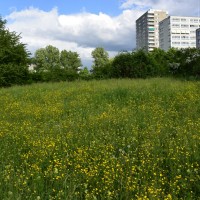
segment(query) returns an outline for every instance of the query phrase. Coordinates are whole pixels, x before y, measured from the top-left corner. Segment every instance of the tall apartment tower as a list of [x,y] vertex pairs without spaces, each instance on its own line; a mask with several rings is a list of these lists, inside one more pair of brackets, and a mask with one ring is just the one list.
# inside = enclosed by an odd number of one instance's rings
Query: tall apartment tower
[[151,51],[155,48],[158,48],[159,46],[159,22],[166,18],[168,15],[169,14],[165,11],[161,10],[156,10],[150,9],[139,18],[136,21],[136,41],[137,49],[143,49],[147,51]]
[[196,48],[200,48],[200,28],[196,30]]
[[170,16],[165,19],[159,23],[159,36],[160,48],[166,51],[170,48],[174,47],[179,49],[182,48],[191,48],[196,47],[196,31],[200,26],[200,18],[198,17],[192,17],[174,16]]

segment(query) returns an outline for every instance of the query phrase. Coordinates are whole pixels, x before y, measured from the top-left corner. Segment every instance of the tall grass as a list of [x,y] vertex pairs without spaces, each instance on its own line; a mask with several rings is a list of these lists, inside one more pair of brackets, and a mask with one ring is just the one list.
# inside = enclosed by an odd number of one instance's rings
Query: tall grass
[[80,199],[124,199],[199,199],[200,193],[200,88],[200,82],[186,82],[169,79],[156,78],[148,80],[116,80],[63,83],[45,84],[36,84],[29,86],[0,89],[0,199],[35,199],[65,199],[69,200]]

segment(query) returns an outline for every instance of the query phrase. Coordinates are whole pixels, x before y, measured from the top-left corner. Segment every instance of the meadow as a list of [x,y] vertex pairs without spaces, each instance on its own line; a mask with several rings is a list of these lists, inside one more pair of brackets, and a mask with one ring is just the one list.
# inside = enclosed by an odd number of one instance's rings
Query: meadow
[[179,199],[200,199],[200,82],[178,80],[167,78],[155,78],[143,80],[101,80],[35,84],[27,86],[7,88],[0,89],[0,199],[5,200],[82,200],[112,200]]

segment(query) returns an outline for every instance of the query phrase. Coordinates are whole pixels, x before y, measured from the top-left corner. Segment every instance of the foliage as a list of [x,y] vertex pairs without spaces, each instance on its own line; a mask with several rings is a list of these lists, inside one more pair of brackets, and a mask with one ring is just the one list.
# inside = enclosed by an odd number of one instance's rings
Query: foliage
[[200,50],[195,48],[178,49],[172,48],[166,52],[160,49],[155,49],[151,52],[147,53],[145,51],[141,50],[130,52],[120,52],[114,59],[112,63],[110,69],[109,67],[101,71],[101,76],[103,77],[109,72],[109,77],[124,78],[140,78],[169,76],[173,76],[186,77],[184,78],[191,77],[200,78]]
[[26,49],[26,45],[20,42],[21,37],[14,32],[10,32],[6,27],[6,20],[2,20],[2,18],[0,18],[0,86],[10,86],[14,84],[23,84],[27,81],[28,77],[28,72],[29,54]]
[[124,52],[120,53],[114,58],[112,66],[113,66],[113,76],[117,78],[122,78],[129,77],[133,76],[131,74],[131,70],[132,66],[131,68],[133,62],[133,58],[132,53],[128,52]]
[[144,78],[156,76],[156,75],[158,68],[155,62],[146,52],[142,50],[137,50],[139,51],[133,52],[133,58],[134,62],[133,63],[132,76],[136,78]]
[[90,80],[91,79],[91,75],[87,67],[84,67],[84,68],[80,70],[79,75],[80,79],[86,80]]
[[94,60],[94,67],[101,67],[105,66],[109,61],[109,58],[108,53],[103,49],[105,48],[99,47],[95,48],[92,52],[92,56]]
[[82,66],[81,61],[77,52],[75,52],[63,50],[64,51],[61,51],[60,59],[61,65],[64,69],[71,70],[75,72],[76,74],[81,66]]
[[170,74],[169,60],[171,60],[167,53],[163,50],[159,48],[155,48],[152,52],[150,52],[148,56],[155,62],[155,66],[157,66],[153,69],[155,70],[155,74],[158,76],[166,76],[170,75],[169,72]]
[[147,53],[142,50],[138,50],[140,51],[130,52],[123,52],[117,55],[114,59],[113,63],[113,67],[114,77],[119,77],[126,78],[124,77],[131,78],[143,78],[150,77],[156,75],[157,67],[156,63]]
[[[175,75],[187,77],[192,76],[199,78],[200,76],[200,49],[192,48],[188,48],[184,49],[179,49],[173,50],[172,63],[175,65],[171,65],[171,67]],[[172,49],[170,52],[169,50],[170,55],[172,55]],[[176,65],[174,63],[175,61]]]
[[[153,77],[172,76],[196,79],[200,79],[200,49],[193,48],[179,49],[172,48],[166,52],[160,49],[154,49],[152,52],[148,53],[142,50],[127,52],[121,52],[112,59],[109,59],[108,52],[103,49],[105,48],[99,47],[95,48],[92,52],[93,62],[91,73],[86,69],[80,71],[80,67],[82,66],[81,60],[78,53],[65,50],[59,51],[59,49],[51,45],[36,50],[34,57],[30,59],[29,57],[29,53],[26,49],[26,45],[20,42],[21,36],[6,29],[6,21],[0,18],[0,87],[5,86],[10,86],[14,84],[23,84],[35,82],[64,81],[70,81],[78,79],[78,78],[88,80],[93,78],[96,79],[121,78],[146,78]],[[34,64],[34,70],[30,71],[28,69],[28,64]]]
[[19,85],[25,84],[29,83],[30,76],[28,70],[26,66],[20,65],[13,63],[9,63],[5,64],[0,64],[0,87],[8,87],[14,85],[12,84]]
[[105,79],[112,78],[113,76],[113,71],[112,62],[113,62],[110,58],[109,61],[104,66],[98,67],[93,67],[92,72],[92,76],[96,79]]
[[198,199],[200,192],[200,125],[199,108],[200,82],[181,81],[157,78],[158,79],[134,80],[78,81],[72,83],[34,84],[30,86],[16,87],[0,90],[0,147],[1,151],[0,158],[0,195],[1,199],[66,199],[70,200],[79,199],[134,199]]
[[44,48],[39,48],[41,49],[36,50],[34,58],[35,70],[38,71],[51,71],[57,69],[55,68],[60,68],[60,56],[59,49],[53,46],[49,45]]
[[92,72],[94,77],[98,79],[101,78],[107,78],[108,74],[108,70],[107,70],[110,65],[108,52],[103,49],[105,48],[99,47],[95,48],[92,52],[92,56],[94,60],[93,59],[94,65],[92,67]]
[[71,81],[77,79],[79,67],[81,66],[81,61],[79,57],[78,53],[64,50],[60,53],[59,49],[53,46],[49,45],[47,47],[38,49],[35,53],[35,55],[33,59],[33,63],[35,66],[36,73],[32,73],[32,76],[33,80],[46,81],[44,82],[54,81],[52,82],[61,81],[67,81],[65,80]]

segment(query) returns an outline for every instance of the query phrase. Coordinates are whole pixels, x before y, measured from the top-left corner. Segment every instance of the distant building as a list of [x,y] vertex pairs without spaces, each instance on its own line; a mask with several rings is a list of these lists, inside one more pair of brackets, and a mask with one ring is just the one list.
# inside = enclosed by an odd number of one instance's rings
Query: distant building
[[160,48],[166,51],[170,48],[174,47],[175,48],[191,48],[196,47],[196,31],[200,26],[200,18],[198,17],[192,17],[174,16],[170,16],[165,19],[159,23],[159,40]]
[[196,48],[200,48],[200,28],[196,30]]
[[156,10],[150,9],[139,18],[136,21],[136,41],[137,49],[143,49],[147,51],[151,51],[155,48],[158,48],[159,46],[159,22],[166,18],[168,15],[169,14],[165,11],[161,10]]

